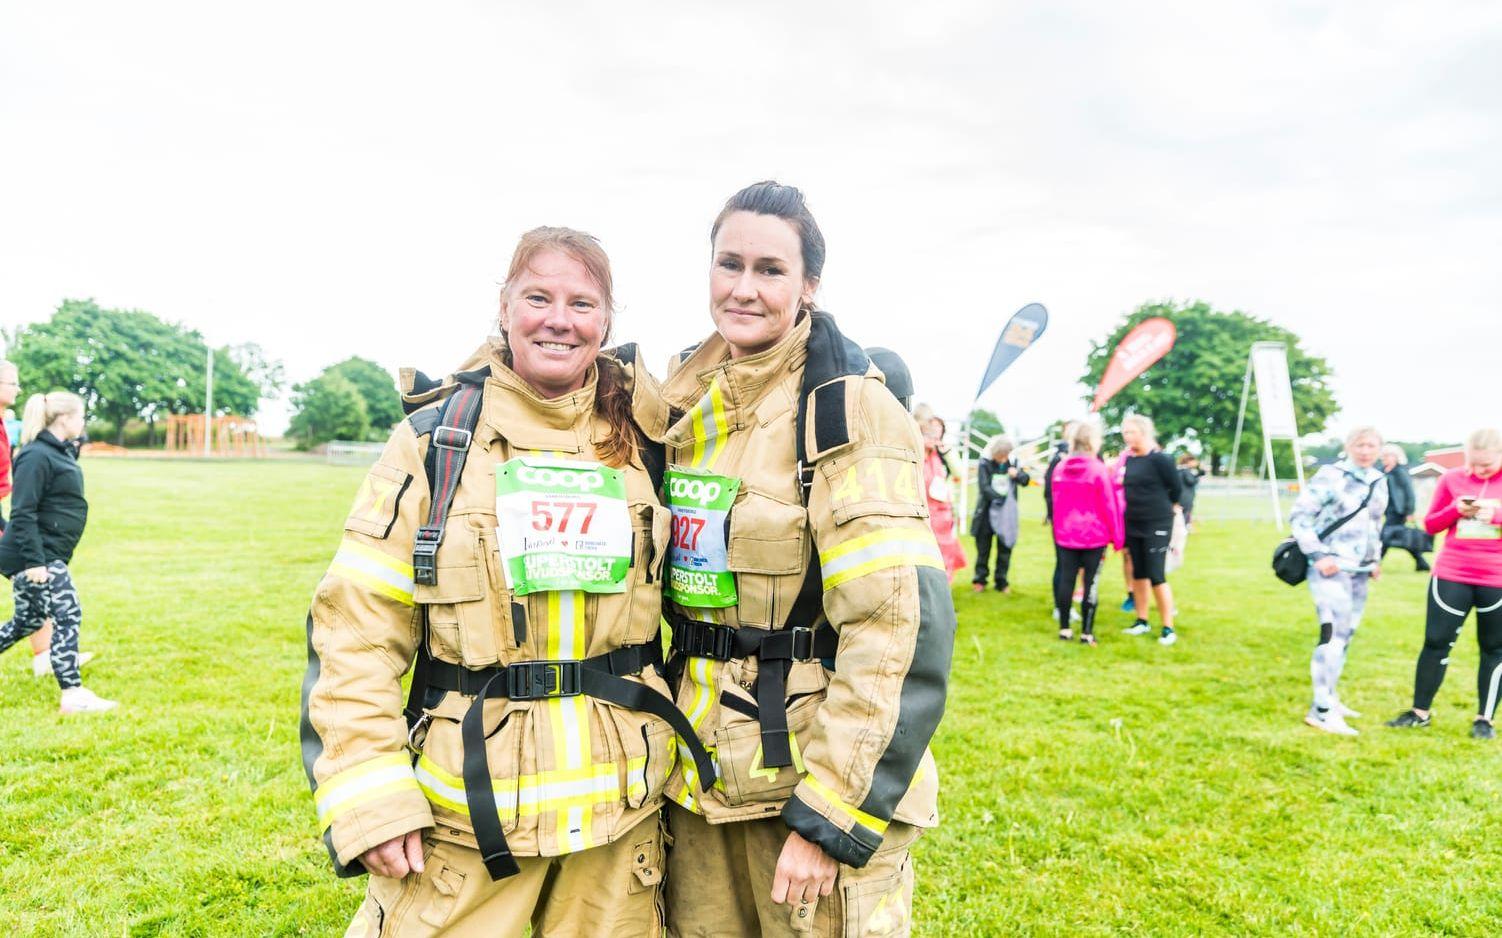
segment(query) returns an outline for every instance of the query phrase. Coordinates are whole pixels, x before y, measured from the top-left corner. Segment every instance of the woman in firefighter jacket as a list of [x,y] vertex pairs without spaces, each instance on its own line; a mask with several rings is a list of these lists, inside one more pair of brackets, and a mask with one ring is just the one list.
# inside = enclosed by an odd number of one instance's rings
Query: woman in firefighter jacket
[[913,883],[910,849],[921,829],[936,825],[937,773],[927,746],[943,711],[955,618],[943,559],[926,522],[920,468],[922,446],[911,419],[862,352],[811,304],[825,257],[823,239],[798,190],[766,181],[733,195],[713,226],[709,300],[716,333],[677,360],[662,391],[671,409],[666,492],[674,522],[663,611],[672,628],[678,703],[717,760],[718,778],[705,792],[685,747],[669,786],[668,931],[680,936],[907,933]]
[[[520,935],[528,923],[541,935],[650,935],[661,929],[658,893],[663,867],[660,809],[664,784],[677,756],[673,725],[686,726],[660,673],[660,584],[671,518],[655,493],[661,462],[640,436],[661,436],[667,414],[650,376],[634,368],[634,354],[599,355],[612,317],[609,261],[593,237],[553,227],[524,235],[503,288],[499,323],[502,336],[441,386],[404,372],[409,410],[361,487],[334,560],[317,590],[309,618],[309,669],[304,686],[303,750],[325,840],[341,872],[374,873],[349,935]],[[405,720],[400,679],[414,661],[414,691]]]

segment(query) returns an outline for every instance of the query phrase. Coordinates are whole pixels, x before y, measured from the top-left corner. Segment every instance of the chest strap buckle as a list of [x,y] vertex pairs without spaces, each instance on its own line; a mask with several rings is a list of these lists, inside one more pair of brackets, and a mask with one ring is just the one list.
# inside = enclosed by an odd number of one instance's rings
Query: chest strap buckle
[[507,697],[519,701],[577,696],[582,693],[580,673],[581,662],[577,660],[540,660],[515,663],[506,668]]
[[413,549],[413,576],[415,584],[428,585],[436,585],[436,555],[443,536],[443,528],[439,526],[422,526],[416,533]]

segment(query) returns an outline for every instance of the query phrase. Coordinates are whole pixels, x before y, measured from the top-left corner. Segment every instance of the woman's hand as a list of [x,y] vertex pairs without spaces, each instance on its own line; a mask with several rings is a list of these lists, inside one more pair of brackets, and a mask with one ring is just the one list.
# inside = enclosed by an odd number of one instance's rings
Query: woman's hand
[[1475,516],[1479,521],[1491,524],[1496,515],[1496,509],[1491,506],[1478,506]]
[[817,845],[810,842],[796,832],[790,832],[776,864],[771,896],[774,902],[792,904],[807,903],[832,893],[839,864]]
[[1460,516],[1466,518],[1472,518],[1476,516],[1481,509],[1478,503],[1473,499],[1462,498],[1456,500],[1456,509]]
[[421,830],[398,836],[366,851],[360,858],[363,865],[373,874],[398,879],[405,877],[410,872],[422,873],[424,869]]
[[1339,572],[1339,563],[1333,556],[1325,556],[1316,561],[1314,564],[1315,569],[1321,574],[1325,576],[1333,576]]
[[50,574],[46,566],[29,567],[25,571],[25,576],[30,583],[40,584],[48,582],[50,578]]

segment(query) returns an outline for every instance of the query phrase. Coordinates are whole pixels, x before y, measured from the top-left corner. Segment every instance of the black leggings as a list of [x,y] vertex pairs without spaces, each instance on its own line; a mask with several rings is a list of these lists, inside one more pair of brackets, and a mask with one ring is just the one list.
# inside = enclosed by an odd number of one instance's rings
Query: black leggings
[[1096,577],[1106,548],[1076,549],[1056,546],[1057,565],[1054,580],[1055,600],[1059,615],[1059,626],[1061,630],[1069,628],[1069,620],[1074,584],[1079,571],[1084,570],[1084,593],[1081,607],[1082,633],[1093,634],[1093,624],[1097,601],[1097,590]]
[[1490,721],[1502,690],[1502,588],[1471,585],[1433,577],[1430,581],[1426,621],[1425,642],[1417,663],[1413,708],[1428,711],[1444,678],[1451,650],[1458,639],[1467,614],[1473,607],[1476,611],[1477,636],[1481,654],[1478,676],[1478,714]]

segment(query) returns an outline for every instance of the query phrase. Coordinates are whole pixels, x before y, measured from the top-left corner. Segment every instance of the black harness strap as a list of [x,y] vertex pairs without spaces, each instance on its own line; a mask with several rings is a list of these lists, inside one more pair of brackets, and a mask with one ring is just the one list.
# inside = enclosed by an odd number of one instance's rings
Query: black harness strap
[[444,528],[468,453],[483,401],[483,386],[466,383],[444,402],[439,424],[433,428],[425,464],[430,482],[430,505],[427,523],[417,531],[413,552],[414,583],[424,585],[437,585],[436,554],[444,535]]
[[759,662],[758,678],[753,688],[761,727],[764,767],[773,768],[792,764],[786,708],[786,681],[793,663],[835,657],[838,645],[838,633],[827,622],[815,627],[791,627],[775,630],[722,626],[701,622],[669,612],[673,632],[672,649],[685,657],[705,657],[721,661],[756,656]]
[[699,771],[701,789],[707,790],[717,779],[715,767],[691,723],[671,700],[646,685],[624,679],[649,667],[662,668],[662,648],[660,640],[625,647],[587,659],[523,661],[500,667],[473,669],[438,660],[431,660],[429,678],[433,687],[475,697],[462,721],[463,775],[467,804],[478,847],[492,880],[498,880],[519,872],[506,841],[495,800],[485,743],[483,703],[488,698],[506,698],[520,701],[586,695],[635,711],[647,713],[666,721],[689,747]]

